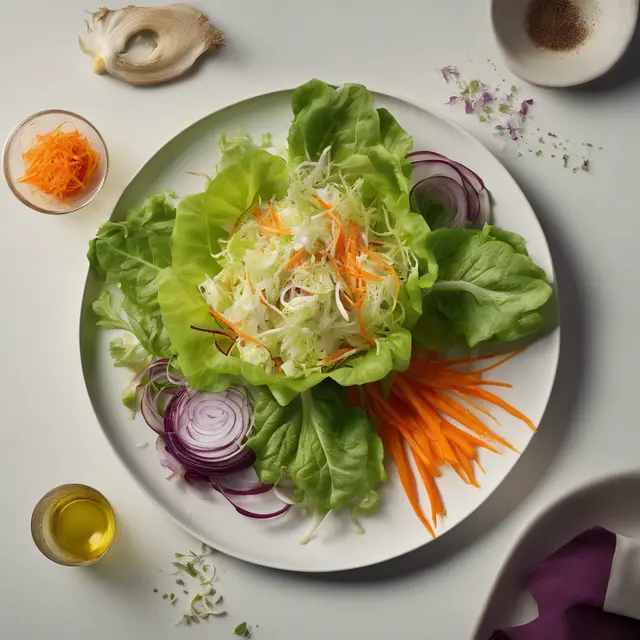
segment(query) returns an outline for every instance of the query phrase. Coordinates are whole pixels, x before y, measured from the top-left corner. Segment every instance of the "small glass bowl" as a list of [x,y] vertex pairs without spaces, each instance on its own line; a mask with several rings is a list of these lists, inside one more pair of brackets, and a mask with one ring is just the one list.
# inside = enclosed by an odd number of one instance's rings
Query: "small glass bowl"
[[[101,135],[91,123],[81,116],[69,111],[52,109],[39,112],[27,118],[12,131],[3,150],[3,169],[6,180],[13,194],[25,205],[38,212],[50,214],[63,214],[73,212],[85,206],[93,200],[103,186],[107,176],[109,160],[107,147]],[[92,175],[86,188],[63,201],[55,199],[29,185],[20,182],[19,179],[25,174],[25,166],[22,156],[31,146],[37,134],[45,134],[50,132],[61,124],[63,131],[76,129],[85,136],[100,158],[98,166]]]
[[[34,509],[31,520],[31,532],[33,540],[40,552],[50,560],[60,565],[73,566],[87,566],[99,561],[111,547],[115,537],[117,526],[114,511],[104,495],[91,487],[81,484],[69,484],[56,487],[43,496],[39,501]],[[56,510],[60,508],[64,509],[79,501],[91,503],[97,509],[104,520],[103,525],[105,529],[102,535],[107,537],[107,541],[98,553],[78,553],[60,546],[54,537],[52,528]]]

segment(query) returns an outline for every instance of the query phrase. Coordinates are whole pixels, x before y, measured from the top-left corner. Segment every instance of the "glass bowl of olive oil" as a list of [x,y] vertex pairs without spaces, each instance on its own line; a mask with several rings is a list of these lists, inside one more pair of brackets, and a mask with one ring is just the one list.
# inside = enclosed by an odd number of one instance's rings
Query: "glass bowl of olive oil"
[[58,487],[50,491],[39,501],[34,510],[31,521],[31,529],[33,540],[40,551],[49,559],[59,564],[70,566],[85,566],[96,562],[107,552],[113,541],[116,530],[115,514],[110,504],[100,492],[88,486],[80,484],[66,484]]

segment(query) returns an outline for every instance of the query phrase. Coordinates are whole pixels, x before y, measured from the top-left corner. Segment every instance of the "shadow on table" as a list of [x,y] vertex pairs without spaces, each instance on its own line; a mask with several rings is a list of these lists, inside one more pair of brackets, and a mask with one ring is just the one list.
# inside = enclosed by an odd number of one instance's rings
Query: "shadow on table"
[[545,413],[538,433],[523,456],[506,479],[477,511],[449,532],[425,546],[398,558],[370,567],[348,571],[306,575],[308,579],[317,581],[370,582],[391,580],[447,561],[462,548],[471,544],[489,533],[524,501],[551,465],[561,449],[573,422],[572,417],[585,386],[585,376],[589,355],[589,317],[585,310],[585,303],[573,257],[569,254],[568,245],[551,217],[530,199],[544,228],[554,261],[562,327],[559,369],[548,407]]
[[600,482],[570,495],[555,505],[541,516],[520,540],[500,573],[482,618],[474,635],[475,640],[486,640],[495,628],[524,624],[537,616],[537,607],[525,588],[531,571],[539,562],[580,533],[595,525],[600,525],[622,535],[636,538],[640,537],[640,511],[631,507],[637,503],[637,497],[640,492],[640,474],[630,474]]

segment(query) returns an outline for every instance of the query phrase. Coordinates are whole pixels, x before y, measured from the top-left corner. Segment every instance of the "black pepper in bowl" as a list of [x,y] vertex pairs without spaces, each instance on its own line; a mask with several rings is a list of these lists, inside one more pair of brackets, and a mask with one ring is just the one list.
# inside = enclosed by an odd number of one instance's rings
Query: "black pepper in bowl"
[[544,49],[556,52],[565,52],[577,49],[588,39],[591,30],[583,9],[570,0],[534,0],[527,16],[527,31],[530,38],[538,48]]

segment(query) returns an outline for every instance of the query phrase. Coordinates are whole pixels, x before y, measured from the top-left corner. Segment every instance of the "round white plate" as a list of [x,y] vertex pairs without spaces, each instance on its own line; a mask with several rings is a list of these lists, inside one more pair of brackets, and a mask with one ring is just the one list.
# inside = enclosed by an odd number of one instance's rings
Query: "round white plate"
[[[308,545],[298,544],[312,522],[297,510],[269,522],[242,518],[221,496],[202,494],[187,486],[165,480],[169,472],[160,467],[154,445],[154,435],[139,416],[132,421],[119,396],[129,379],[127,372],[113,367],[107,347],[115,332],[97,329],[91,305],[104,286],[90,270],[84,294],[80,333],[83,368],[88,391],[101,426],[120,459],[148,495],[190,533],[223,552],[254,563],[287,570],[320,572],[349,569],[374,564],[403,554],[432,541],[430,536],[415,517],[392,465],[388,465],[390,480],[383,488],[380,512],[361,520],[367,533],[359,535],[346,513],[331,514]],[[291,118],[291,91],[282,91],[249,99],[207,116],[172,139],[153,156],[128,185],[115,208],[112,219],[122,219],[130,208],[138,205],[149,195],[171,189],[181,196],[203,190],[203,178],[188,172],[215,173],[218,134],[242,129],[258,137],[262,132],[272,132],[276,146],[284,144]],[[402,100],[375,93],[376,105],[387,107],[415,140],[415,149],[432,149],[456,159],[480,174],[495,198],[494,223],[525,236],[532,257],[553,280],[553,265],[545,237],[528,201],[508,172],[488,150],[466,132],[441,116]],[[556,372],[559,350],[558,328],[496,371],[494,377],[512,383],[514,388],[501,394],[538,424],[547,405]],[[519,458],[509,450],[497,455],[482,451],[480,460],[487,473],[479,476],[481,490],[465,485],[451,469],[438,482],[448,514],[436,531],[440,536],[476,510],[503,480]],[[522,453],[534,434],[523,424],[502,413],[502,434]]]

